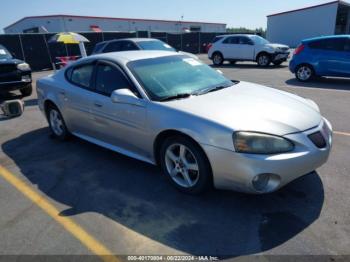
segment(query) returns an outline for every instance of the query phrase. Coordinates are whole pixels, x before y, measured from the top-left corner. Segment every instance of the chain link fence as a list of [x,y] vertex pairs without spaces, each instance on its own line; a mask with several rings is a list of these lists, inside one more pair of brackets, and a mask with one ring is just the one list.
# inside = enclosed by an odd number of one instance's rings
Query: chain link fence
[[[52,69],[57,57],[74,56],[79,56],[80,53],[78,45],[66,45],[59,43],[48,43],[48,40],[55,34],[50,33],[46,34],[6,34],[0,35],[0,44],[5,46],[16,58],[23,60],[30,64],[32,69],[36,71],[48,69]],[[178,50],[197,54],[206,52],[206,48],[215,36],[222,34],[223,33],[205,33],[197,32],[177,34],[176,33],[156,32],[138,31],[140,32],[103,32],[99,33],[91,32],[81,32],[80,34],[86,37],[90,42],[85,44],[88,55],[92,53],[93,49],[98,42],[116,39],[142,37],[148,38],[149,37],[161,40],[167,43]]]

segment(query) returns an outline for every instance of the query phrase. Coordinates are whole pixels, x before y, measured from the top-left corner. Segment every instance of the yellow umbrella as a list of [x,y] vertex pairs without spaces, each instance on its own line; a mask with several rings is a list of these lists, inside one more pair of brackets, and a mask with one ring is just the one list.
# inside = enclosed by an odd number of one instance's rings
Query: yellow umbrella
[[52,36],[48,42],[50,43],[54,43],[73,44],[79,44],[80,49],[82,57],[86,57],[87,56],[86,51],[84,44],[84,42],[89,42],[89,40],[83,36],[79,34],[71,32],[62,32],[64,33],[59,33]]

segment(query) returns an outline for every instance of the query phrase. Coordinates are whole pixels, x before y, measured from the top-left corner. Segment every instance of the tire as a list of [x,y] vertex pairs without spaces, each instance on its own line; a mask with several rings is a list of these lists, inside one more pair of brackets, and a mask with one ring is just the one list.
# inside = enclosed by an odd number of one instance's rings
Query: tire
[[236,63],[236,61],[230,61],[231,66],[232,65],[235,65]]
[[23,97],[31,96],[33,90],[32,85],[30,85],[24,88],[20,89],[20,93],[21,93]]
[[313,67],[307,64],[304,64],[300,65],[296,68],[295,73],[296,78],[301,82],[307,82],[311,80],[315,77],[315,75]]
[[212,57],[213,64],[217,66],[219,66],[223,64],[224,60],[224,59],[221,53],[217,52],[215,52]]
[[160,163],[163,174],[165,174],[169,180],[176,188],[182,192],[195,195],[207,191],[212,185],[212,171],[208,160],[202,149],[194,142],[190,139],[184,136],[174,136],[166,139],[163,143],[160,149]]
[[265,53],[261,53],[263,54],[259,54],[259,56],[257,58],[257,62],[260,67],[267,67],[269,66],[271,62],[271,58],[269,54]]
[[284,61],[276,61],[278,62],[274,62],[272,63],[276,66],[280,66],[283,62]]
[[69,138],[70,134],[67,128],[64,120],[61,113],[60,112],[57,107],[53,105],[49,105],[46,111],[46,113],[51,133],[52,137],[58,139],[62,141],[66,140]]

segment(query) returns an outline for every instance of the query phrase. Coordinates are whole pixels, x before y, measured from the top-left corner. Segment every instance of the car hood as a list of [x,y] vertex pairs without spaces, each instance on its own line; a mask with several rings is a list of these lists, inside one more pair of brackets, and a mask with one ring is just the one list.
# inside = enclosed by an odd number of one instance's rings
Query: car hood
[[289,49],[290,47],[286,45],[274,43],[271,43],[266,45],[275,49],[281,48],[282,49]]
[[285,92],[251,83],[241,82],[237,84],[225,89],[199,96],[193,96],[187,99],[175,100],[163,104],[172,108],[216,123],[236,131],[253,131],[278,135],[284,135],[304,131],[319,125],[322,119],[316,105],[312,102],[295,95]]
[[182,51],[178,51],[179,54],[186,55],[192,58],[199,60],[199,57],[194,54],[187,52]]

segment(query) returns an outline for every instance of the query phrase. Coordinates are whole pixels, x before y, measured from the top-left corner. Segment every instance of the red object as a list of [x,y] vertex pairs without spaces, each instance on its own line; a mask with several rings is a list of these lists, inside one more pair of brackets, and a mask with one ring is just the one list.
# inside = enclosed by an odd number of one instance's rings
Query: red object
[[212,43],[207,44],[209,45],[205,45],[205,51],[207,54],[212,46]]
[[297,55],[301,53],[305,48],[306,47],[302,44],[300,45],[295,49],[294,54],[295,55]]
[[62,68],[66,66],[71,62],[75,61],[81,57],[77,56],[65,56],[63,57],[57,57],[55,58],[59,61],[55,64],[59,65],[60,68]]
[[91,30],[94,32],[102,32],[102,30],[99,26],[95,25],[90,25]]

